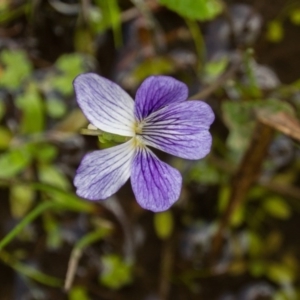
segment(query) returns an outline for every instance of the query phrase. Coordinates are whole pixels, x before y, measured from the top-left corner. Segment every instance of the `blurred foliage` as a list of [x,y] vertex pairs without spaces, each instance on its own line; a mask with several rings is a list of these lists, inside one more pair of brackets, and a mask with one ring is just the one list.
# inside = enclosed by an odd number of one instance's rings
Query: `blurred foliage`
[[127,263],[122,261],[120,257],[116,255],[110,254],[111,255],[106,255],[101,257],[102,264],[102,268],[103,268],[99,279],[102,284],[112,289],[119,289],[125,285],[129,284],[132,280],[132,270],[131,265]]
[[157,236],[162,239],[165,239],[171,236],[172,232],[174,229],[174,220],[171,212],[170,211],[166,211],[164,212],[158,213],[154,215],[154,226]]
[[166,5],[169,9],[173,10],[182,16],[193,20],[197,20],[204,21],[209,20],[214,18],[221,13],[222,9],[222,2],[218,0],[159,0],[159,3]]
[[55,62],[55,66],[57,70],[57,74],[51,78],[48,84],[50,87],[55,89],[61,93],[66,96],[71,95],[73,91],[72,83],[76,76],[83,72],[84,72],[84,58],[78,54],[74,53],[75,54],[67,54],[63,55]]
[[88,300],[90,299],[87,292],[85,288],[83,287],[76,286],[70,291],[69,296],[69,300]]
[[251,136],[255,126],[255,114],[259,111],[266,111],[266,113],[270,114],[282,111],[286,111],[292,115],[294,114],[293,107],[289,104],[278,99],[266,99],[262,100],[255,100],[243,102],[244,101],[234,102],[229,102],[231,101],[224,102],[222,108],[224,116],[224,120],[231,131],[227,140],[228,146],[232,149],[238,152],[244,152],[248,145],[250,141],[248,136]]
[[[69,300],[102,299],[140,299],[144,298],[183,299],[245,299],[250,293],[255,299],[300,300],[299,241],[297,234],[300,212],[299,197],[300,67],[295,56],[300,27],[300,5],[292,0],[282,4],[268,1],[256,8],[237,1],[205,0],[172,0],[142,1],[136,0],[50,1],[2,0],[0,4],[0,197],[1,201],[0,242],[0,276],[7,273],[7,282],[0,291],[0,299],[67,299],[62,285],[66,277],[70,281],[66,292]],[[83,155],[98,148],[102,149],[125,142],[126,138],[101,131],[90,126],[76,104],[72,83],[75,77],[82,72],[96,72],[117,82],[133,96],[140,83],[148,76],[162,74],[173,76],[186,83],[193,98],[208,101],[217,116],[212,128],[213,138],[212,152],[207,158],[192,162],[166,156],[161,156],[181,171],[184,181],[180,200],[170,211],[154,214],[144,211],[135,204],[132,193],[126,187],[114,198],[95,203],[84,201],[75,195],[72,183],[76,169]],[[214,236],[228,211],[233,196],[245,187],[234,187],[235,175],[243,163],[249,168],[253,161],[243,162],[244,154],[253,151],[256,126],[261,115],[265,116],[274,131],[268,155],[264,156],[260,172],[241,202],[236,204],[224,226],[219,255],[212,260]],[[3,267],[2,263],[12,269],[18,276],[10,276]],[[250,180],[240,173],[243,181]]]
[[25,52],[21,50],[10,51],[6,49],[1,52],[0,56],[0,60],[3,67],[1,71],[0,86],[6,88],[10,90],[14,90],[20,87],[20,84],[24,83],[24,82],[31,74],[32,70],[32,66],[30,62],[27,57]]

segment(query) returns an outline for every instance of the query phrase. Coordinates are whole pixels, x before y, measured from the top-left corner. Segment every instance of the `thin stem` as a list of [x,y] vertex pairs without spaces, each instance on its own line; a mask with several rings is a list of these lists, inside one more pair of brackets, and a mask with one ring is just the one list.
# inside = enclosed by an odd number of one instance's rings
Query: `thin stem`
[[61,206],[61,204],[50,202],[44,202],[39,205],[26,216],[25,215],[24,219],[17,224],[0,242],[0,251],[16,237],[23,229],[46,210],[55,208],[56,207]]
[[28,266],[22,263],[17,260],[11,255],[5,251],[1,251],[0,254],[0,259],[6,264],[21,274],[26,276],[40,283],[44,284],[48,286],[57,287],[61,287],[62,283],[62,281],[56,277],[50,276],[30,266]]
[[101,228],[97,230],[86,235],[78,241],[72,251],[69,261],[68,266],[67,273],[64,286],[65,291],[67,291],[71,288],[74,278],[79,260],[82,255],[83,250],[88,246],[94,243],[103,238],[110,232],[111,228],[107,227],[109,228]]
[[198,72],[199,73],[203,65],[205,58],[206,53],[205,52],[205,45],[203,36],[201,31],[197,22],[189,19],[185,19],[185,21],[193,38],[197,54],[198,58],[197,70]]

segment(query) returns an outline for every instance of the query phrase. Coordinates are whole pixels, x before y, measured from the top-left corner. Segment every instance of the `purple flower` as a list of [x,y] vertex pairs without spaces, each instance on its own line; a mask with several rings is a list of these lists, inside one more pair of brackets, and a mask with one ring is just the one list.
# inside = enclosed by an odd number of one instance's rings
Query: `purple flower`
[[212,138],[208,130],[214,119],[214,114],[209,105],[201,101],[187,101],[188,91],[185,84],[167,76],[151,76],[142,83],[137,92],[135,103],[127,93],[114,83],[95,74],[90,73],[80,75],[74,80],[74,85],[78,103],[83,112],[92,125],[106,132],[131,137],[129,141],[114,147],[107,149],[95,151],[86,155],[81,162],[74,180],[78,195],[86,199],[95,200],[107,198],[119,190],[131,176],[131,185],[137,201],[144,208],[155,212],[167,210],[179,197],[182,183],[182,177],[178,171],[160,160],[147,146],[150,146],[183,158],[196,160],[202,158],[208,154],[211,148]]

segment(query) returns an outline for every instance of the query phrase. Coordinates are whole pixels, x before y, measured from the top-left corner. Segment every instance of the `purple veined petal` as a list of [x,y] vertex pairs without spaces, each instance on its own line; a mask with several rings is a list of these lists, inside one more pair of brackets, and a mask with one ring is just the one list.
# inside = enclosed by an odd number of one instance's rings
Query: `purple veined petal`
[[146,79],[141,85],[137,91],[135,101],[135,114],[136,118],[140,121],[148,116],[153,112],[171,103],[181,102],[186,100],[188,96],[188,91],[187,86],[183,83],[171,77],[167,76],[151,76]]
[[187,159],[199,159],[204,157],[210,152],[212,141],[212,137],[208,130],[214,119],[214,114],[209,105],[204,102],[195,100],[191,101],[186,101],[167,106],[152,114],[144,120],[144,124],[142,128],[142,136],[145,144],[156,148],[168,153]]
[[91,124],[104,131],[124,136],[134,136],[134,126],[135,122],[134,113],[134,101],[121,87],[107,79],[104,78],[93,73],[86,73],[78,76],[74,81],[74,87],[78,104],[85,115]]
[[76,192],[78,196],[91,200],[105,199],[112,195],[122,187],[130,176],[132,160],[135,154],[135,150],[133,140],[131,140],[123,144],[110,148],[92,152],[86,155],[81,162],[74,180],[74,184],[77,188]]
[[137,201],[143,208],[156,212],[167,210],[175,201],[177,201],[180,195],[182,180],[181,174],[176,169],[159,160],[153,152],[145,147],[141,147],[137,152],[132,164],[131,179],[131,185]]

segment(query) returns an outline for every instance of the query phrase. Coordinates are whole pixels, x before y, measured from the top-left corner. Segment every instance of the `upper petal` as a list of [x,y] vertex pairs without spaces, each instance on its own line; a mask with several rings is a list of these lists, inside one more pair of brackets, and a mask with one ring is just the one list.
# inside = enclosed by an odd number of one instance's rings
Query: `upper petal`
[[132,164],[131,179],[131,185],[137,201],[143,208],[156,212],[167,210],[179,197],[180,195],[182,180],[181,174],[175,169],[163,162],[159,160],[153,152],[145,147],[141,147],[137,152]]
[[167,76],[151,76],[146,79],[141,85],[137,91],[135,102],[135,115],[138,120],[142,120],[153,112],[171,103],[176,102],[181,102],[186,100],[188,96],[188,91],[187,86],[183,83],[171,77]]
[[77,188],[76,193],[81,197],[92,200],[106,199],[117,191],[127,180],[130,176],[132,159],[133,159],[135,152],[132,139],[131,140],[123,144],[107,149],[95,151],[88,154],[84,157],[78,169],[74,180],[74,184]]
[[134,115],[134,102],[130,96],[121,88],[116,84],[109,80],[92,73],[78,75],[74,81],[74,87],[78,104],[87,118],[93,125],[102,130],[108,132],[124,136],[134,136],[134,124],[135,120]]
[[152,146],[166,152],[183,158],[192,159],[199,159],[207,155],[211,149],[212,139],[211,135],[208,130],[211,124],[214,120],[214,114],[209,105],[204,102],[192,100],[194,101],[186,101],[167,106],[156,112],[155,112],[145,119],[145,122],[142,128],[142,133],[143,139],[146,145]]

